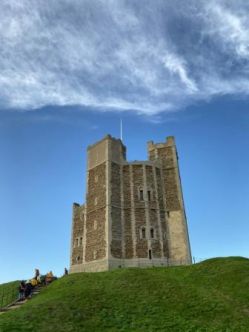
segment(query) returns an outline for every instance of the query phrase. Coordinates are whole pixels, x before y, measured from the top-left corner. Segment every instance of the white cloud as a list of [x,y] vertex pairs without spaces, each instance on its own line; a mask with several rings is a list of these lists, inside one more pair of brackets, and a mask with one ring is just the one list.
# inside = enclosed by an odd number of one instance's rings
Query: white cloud
[[223,3],[215,1],[211,1],[206,5],[206,9],[208,13],[209,17],[208,18],[210,27],[211,27],[210,31],[212,34],[216,33],[220,41],[224,46],[228,47],[230,51],[232,50],[236,53],[238,57],[244,57],[248,60],[249,52],[249,22],[248,20],[249,10],[243,7],[242,3],[237,3],[236,7],[231,6],[230,8]]
[[175,54],[170,54],[166,55],[164,60],[164,64],[167,69],[174,74],[177,74],[182,82],[190,92],[196,92],[197,90],[197,88],[194,82],[189,78],[186,70],[186,66],[183,60],[179,59],[177,55]]
[[240,0],[230,1],[211,2],[192,0],[185,2],[177,0],[173,3],[160,0],[154,3],[148,0],[139,1],[123,0],[118,1],[110,0],[76,0],[72,2],[68,0],[46,2],[42,0],[2,0],[0,4],[0,108],[15,108],[25,110],[36,109],[48,105],[79,105],[96,108],[102,111],[115,110],[120,111],[133,110],[141,114],[154,115],[162,111],[176,110],[195,101],[208,99],[220,94],[239,94],[248,95],[249,91],[248,73],[249,69],[249,25],[248,20],[249,6]]

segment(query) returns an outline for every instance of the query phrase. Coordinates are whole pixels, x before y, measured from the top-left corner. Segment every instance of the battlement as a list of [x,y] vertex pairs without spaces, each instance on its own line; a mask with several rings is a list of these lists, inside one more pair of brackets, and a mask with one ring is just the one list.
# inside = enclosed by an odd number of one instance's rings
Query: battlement
[[88,146],[87,149],[88,150],[89,150],[97,146],[103,142],[107,140],[110,140],[116,143],[120,144],[126,149],[125,145],[123,145],[123,143],[121,139],[113,137],[109,134],[108,134],[105,136],[100,140],[95,143]]
[[174,136],[168,136],[167,138],[166,136],[166,140],[165,143],[155,143],[152,141],[148,141],[147,143],[147,147],[148,151],[155,150],[153,149],[158,149],[166,147],[175,146],[175,141]]

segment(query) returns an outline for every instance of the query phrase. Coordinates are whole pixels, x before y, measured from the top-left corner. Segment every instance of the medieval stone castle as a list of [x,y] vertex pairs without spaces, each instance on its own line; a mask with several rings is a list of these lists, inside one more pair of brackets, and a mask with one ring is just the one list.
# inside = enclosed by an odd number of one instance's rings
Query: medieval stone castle
[[174,137],[167,137],[166,142],[157,144],[148,141],[148,160],[130,162],[126,161],[126,149],[121,140],[108,135],[100,141],[88,147],[87,186],[86,204],[81,205],[73,203],[73,213],[70,272],[89,272],[102,271],[120,267],[161,266],[192,264],[191,253],[178,164],[178,157]]

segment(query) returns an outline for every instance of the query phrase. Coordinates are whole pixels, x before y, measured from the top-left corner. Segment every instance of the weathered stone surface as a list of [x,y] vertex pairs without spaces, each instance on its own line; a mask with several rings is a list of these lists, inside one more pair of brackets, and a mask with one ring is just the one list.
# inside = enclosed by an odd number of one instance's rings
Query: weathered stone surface
[[112,256],[116,258],[122,258],[122,232],[123,234],[121,219],[121,208],[112,207],[111,215],[112,225],[112,229],[111,227],[112,233],[111,252]]
[[132,226],[131,223],[131,209],[125,209],[124,212],[124,239],[125,253],[125,257],[123,258],[129,259],[134,257],[133,244]]
[[128,163],[125,159],[126,149],[120,140],[108,136],[88,148],[88,170],[86,206],[74,204],[73,211],[72,243],[71,256],[71,272],[90,271],[99,271],[122,266],[144,266],[176,264],[191,264],[191,255],[179,173],[177,153],[173,137],[168,137],[165,143],[155,144],[149,141],[148,146],[149,161]]
[[[88,262],[93,260],[105,258],[106,254],[107,246],[106,242],[105,219],[106,208],[100,208],[87,213],[86,225],[86,242],[85,261]],[[97,228],[96,226],[97,223]]]
[[76,202],[73,206],[73,221],[72,238],[71,259],[71,264],[73,265],[77,264],[81,264],[83,260],[83,236],[84,216],[84,206],[79,206]]
[[87,206],[87,211],[89,212],[104,206],[106,205],[106,163],[103,163],[88,171],[88,185]]

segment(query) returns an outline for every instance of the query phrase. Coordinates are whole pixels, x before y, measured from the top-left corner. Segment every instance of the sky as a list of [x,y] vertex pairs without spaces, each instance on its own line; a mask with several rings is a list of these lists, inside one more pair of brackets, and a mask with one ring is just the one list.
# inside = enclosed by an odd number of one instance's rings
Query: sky
[[39,268],[43,274],[52,269],[59,277],[69,265],[70,242],[73,202],[84,203],[86,171],[86,148],[107,134],[119,137],[119,125],[121,117],[123,122],[123,140],[127,148],[127,160],[143,160],[147,158],[146,141],[163,142],[166,136],[174,135],[177,143],[192,253],[196,261],[215,256],[249,256],[249,219],[248,215],[249,185],[249,23],[249,3],[240,0],[200,1],[194,0],[154,1],[74,0],[48,1],[36,0],[3,0],[0,4],[0,260],[0,283],[32,277],[35,268]]

